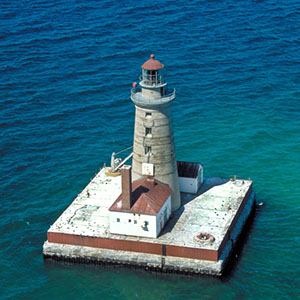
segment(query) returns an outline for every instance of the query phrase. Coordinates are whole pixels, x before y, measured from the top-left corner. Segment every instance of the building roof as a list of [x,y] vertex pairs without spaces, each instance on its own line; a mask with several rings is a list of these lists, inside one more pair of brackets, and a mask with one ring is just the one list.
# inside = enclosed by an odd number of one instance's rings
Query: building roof
[[171,188],[169,186],[149,177],[146,177],[132,183],[132,190],[133,204],[130,210],[122,209],[122,193],[116,200],[109,209],[109,211],[126,212],[141,214],[157,215],[161,208],[164,204],[172,192]]
[[150,70],[158,70],[164,68],[164,65],[158,61],[159,60],[154,59],[154,54],[151,54],[150,57],[150,59],[143,64],[142,67],[143,69]]

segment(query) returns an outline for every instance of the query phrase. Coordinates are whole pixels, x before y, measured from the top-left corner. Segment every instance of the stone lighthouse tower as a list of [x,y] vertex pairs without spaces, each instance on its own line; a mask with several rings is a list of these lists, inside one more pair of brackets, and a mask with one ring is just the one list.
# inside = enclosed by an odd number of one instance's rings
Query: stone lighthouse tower
[[132,179],[136,180],[141,177],[147,175],[152,176],[160,181],[169,185],[172,190],[171,200],[172,204],[172,212],[180,207],[181,203],[179,187],[177,167],[170,111],[170,104],[175,98],[175,89],[168,91],[164,76],[164,65],[154,58],[153,53],[148,60],[142,66],[142,75],[139,83],[140,89],[137,88],[135,83],[131,93],[131,98],[135,105],[136,109],[134,135],[132,170]]

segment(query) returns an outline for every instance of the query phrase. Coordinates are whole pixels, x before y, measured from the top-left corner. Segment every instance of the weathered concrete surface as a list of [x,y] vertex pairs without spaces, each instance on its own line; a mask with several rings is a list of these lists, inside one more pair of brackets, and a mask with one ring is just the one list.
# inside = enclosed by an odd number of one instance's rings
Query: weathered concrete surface
[[125,251],[118,251],[106,249],[101,249],[89,247],[84,247],[62,244],[45,242],[43,251],[45,258],[51,258],[55,260],[59,260],[75,262],[95,263],[99,262],[103,263],[129,265],[151,270],[155,269],[164,272],[184,272],[216,275],[220,275],[222,270],[222,262],[215,262],[193,259],[157,255]]
[[[233,182],[221,179],[211,178],[206,179],[202,187],[197,195],[182,194],[183,204],[181,208],[175,212],[173,217],[167,224],[161,235],[157,239],[111,234],[109,230],[109,221],[108,208],[121,192],[121,176],[113,177],[106,176],[107,169],[103,168],[97,175],[51,227],[48,232],[48,236],[57,233],[65,234],[69,236],[75,235],[84,238],[90,237],[94,238],[123,241],[134,243],[147,243],[158,246],[162,245],[167,247],[166,255],[148,254],[131,251],[124,251],[81,246],[77,245],[66,245],[61,241],[57,243],[45,242],[43,252],[46,258],[52,257],[62,259],[75,258],[79,260],[94,261],[107,261],[128,264],[138,265],[143,267],[152,265],[159,269],[220,275],[228,259],[229,254],[249,215],[254,204],[255,198],[251,190],[252,182],[239,180]],[[215,252],[218,260],[196,259],[183,257],[178,250],[188,248],[199,250],[207,250]],[[199,243],[194,239],[195,235],[204,232],[215,236],[215,241],[211,243],[207,242]],[[175,249],[172,254],[170,250]]]
[[[173,215],[160,235],[157,239],[111,234],[109,231],[109,213],[108,209],[117,198],[121,192],[121,176],[113,177],[106,176],[107,168],[103,168],[77,197],[50,228],[47,232],[53,232],[86,236],[117,239],[163,244],[218,250],[221,245],[228,230],[243,203],[243,200],[251,194],[252,181],[247,181],[237,180],[233,182],[227,180],[216,178],[206,178],[197,195],[191,194],[182,194],[182,205]],[[195,235],[202,232],[209,233],[215,237],[213,244],[205,243],[200,243],[194,240]]]

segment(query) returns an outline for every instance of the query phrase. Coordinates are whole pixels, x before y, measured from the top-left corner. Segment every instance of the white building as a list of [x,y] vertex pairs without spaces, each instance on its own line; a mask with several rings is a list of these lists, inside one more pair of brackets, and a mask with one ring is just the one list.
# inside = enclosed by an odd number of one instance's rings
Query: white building
[[131,167],[124,167],[121,169],[122,179],[122,193],[112,205],[109,209],[110,221],[110,233],[138,236],[157,238],[170,216],[171,212],[171,197],[172,191],[169,186],[149,177],[145,177],[132,183],[131,182]]

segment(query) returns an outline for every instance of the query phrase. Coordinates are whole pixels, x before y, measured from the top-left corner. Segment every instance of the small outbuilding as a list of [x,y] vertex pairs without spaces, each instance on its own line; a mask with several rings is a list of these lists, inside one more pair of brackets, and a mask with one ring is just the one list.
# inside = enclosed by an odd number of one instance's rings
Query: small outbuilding
[[137,236],[157,238],[169,218],[171,214],[171,198],[172,190],[168,185],[160,182],[154,178],[146,177],[140,179],[132,183],[131,180],[131,166],[126,166],[121,169],[122,181],[122,192],[109,209],[110,225],[110,233]]
[[196,194],[198,191],[203,182],[203,167],[200,163],[177,161],[177,166],[180,192]]

